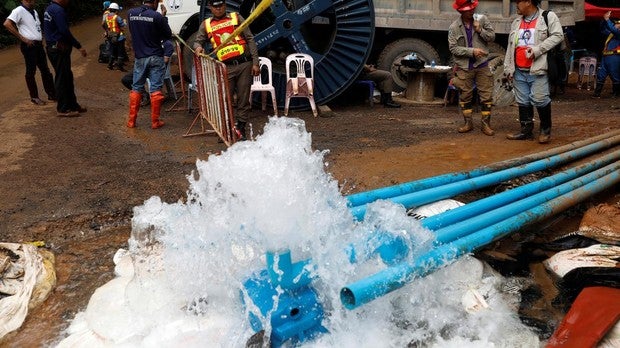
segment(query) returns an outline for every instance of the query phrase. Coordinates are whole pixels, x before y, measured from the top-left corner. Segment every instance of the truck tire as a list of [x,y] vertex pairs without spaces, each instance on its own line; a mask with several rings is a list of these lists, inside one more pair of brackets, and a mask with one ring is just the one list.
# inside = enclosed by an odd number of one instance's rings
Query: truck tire
[[[326,0],[305,1],[273,0],[269,11],[261,15],[260,27],[268,26],[262,30],[258,29],[253,33],[260,55],[271,59],[273,67],[272,81],[276,92],[276,97],[279,109],[285,107],[287,79],[284,59],[289,55],[295,53],[310,54],[314,59],[314,98],[316,105],[324,105],[347,89],[361,73],[370,53],[374,38],[374,8],[372,0],[344,0],[340,1]],[[307,110],[310,106],[306,98],[291,98],[289,106],[290,110]],[[239,11],[244,0],[227,0],[227,11]],[[205,18],[208,14],[207,1],[201,1],[201,17]]]
[[399,71],[398,67],[399,67],[401,59],[412,52],[417,53],[418,57],[428,63],[432,61],[439,62],[440,58],[438,52],[428,43],[420,39],[412,38],[406,38],[392,42],[385,47],[378,58],[377,65],[379,69],[390,71],[394,80],[394,91],[400,92],[406,88],[407,81],[407,77]]

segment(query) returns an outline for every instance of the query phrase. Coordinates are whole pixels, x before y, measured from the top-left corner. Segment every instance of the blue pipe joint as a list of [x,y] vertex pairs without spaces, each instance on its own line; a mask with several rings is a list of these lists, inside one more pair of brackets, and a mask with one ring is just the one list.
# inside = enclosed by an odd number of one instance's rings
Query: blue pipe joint
[[275,252],[267,251],[266,256],[267,270],[271,282],[275,285],[280,285],[285,290],[293,290],[297,288],[307,286],[311,281],[314,268],[310,259],[292,263],[292,260],[290,250],[284,250],[286,251]]
[[[272,330],[270,340],[272,346],[279,347],[289,342],[294,345],[314,338],[328,331],[321,325],[325,315],[316,292],[311,286],[313,266],[310,259],[295,263],[291,262],[290,251],[281,252],[266,252],[267,268],[247,280],[243,284],[248,297],[259,310],[260,314],[250,311],[248,315],[252,329],[256,332],[264,329],[263,324],[266,317],[270,320]],[[241,293],[242,301],[245,305],[244,297]]]
[[346,249],[350,263],[359,263],[373,258],[378,255],[384,264],[391,266],[399,263],[405,260],[410,253],[410,248],[406,240],[403,236],[395,235],[393,233],[385,232],[375,232],[366,242],[361,245],[350,244]]

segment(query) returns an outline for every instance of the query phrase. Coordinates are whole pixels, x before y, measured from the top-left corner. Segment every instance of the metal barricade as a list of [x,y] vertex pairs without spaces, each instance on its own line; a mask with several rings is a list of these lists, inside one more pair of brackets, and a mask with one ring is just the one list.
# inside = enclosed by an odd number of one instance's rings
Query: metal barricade
[[177,64],[180,78],[178,82],[172,86],[174,88],[179,87],[181,91],[181,96],[177,98],[173,105],[166,110],[167,112],[174,111],[179,111],[186,110],[182,103],[187,97],[187,87],[185,81],[185,77],[183,63],[183,55],[182,42],[179,40],[175,40],[175,48],[176,60],[172,62],[174,62]]
[[[196,79],[195,83],[195,87],[198,93],[198,99],[199,109],[198,113],[184,136],[207,134],[216,132],[228,147],[236,141],[236,137],[234,125],[235,124],[232,105],[231,94],[229,89],[226,65],[205,55],[194,55],[194,62]],[[201,125],[201,131],[197,133],[191,133],[191,131],[198,121]],[[213,129],[212,131],[204,129],[204,121],[207,121]]]

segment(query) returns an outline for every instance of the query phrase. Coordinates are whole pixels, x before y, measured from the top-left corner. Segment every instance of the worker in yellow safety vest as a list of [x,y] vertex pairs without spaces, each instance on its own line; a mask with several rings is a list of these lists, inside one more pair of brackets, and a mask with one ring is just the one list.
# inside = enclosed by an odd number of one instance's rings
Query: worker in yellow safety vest
[[106,33],[106,40],[108,41],[110,49],[109,53],[108,70],[114,70],[114,63],[120,71],[126,71],[124,67],[124,61],[127,56],[125,46],[125,36],[123,32],[123,29],[126,25],[124,20],[116,13],[121,9],[117,3],[111,3],[108,8],[108,12],[104,17],[102,25]]
[[[231,92],[237,94],[237,109],[235,114],[236,126],[240,140],[246,140],[246,124],[248,120],[250,108],[249,96],[252,79],[260,73],[258,50],[250,29],[246,27],[241,34],[233,38],[224,46],[214,52],[218,60],[222,61],[227,67],[228,82]],[[207,19],[201,23],[194,45],[195,53],[200,54],[204,52],[204,46],[208,40],[212,47],[211,51],[225,41],[244,20],[242,16],[236,12],[226,13],[225,0],[209,0],[209,9],[214,16]]]

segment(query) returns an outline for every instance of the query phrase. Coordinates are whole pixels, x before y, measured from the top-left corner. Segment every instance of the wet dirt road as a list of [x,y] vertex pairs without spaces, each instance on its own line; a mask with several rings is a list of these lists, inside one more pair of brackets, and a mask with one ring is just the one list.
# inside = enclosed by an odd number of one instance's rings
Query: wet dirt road
[[[21,329],[9,335],[0,343],[2,347],[42,346],[55,342],[77,312],[83,309],[93,291],[113,277],[112,255],[119,247],[125,247],[129,236],[132,208],[155,194],[169,203],[184,199],[189,175],[197,158],[203,159],[226,148],[213,137],[182,137],[193,119],[193,115],[183,111],[164,114],[166,126],[158,131],[147,127],[147,111],[141,111],[138,129],[126,129],[127,92],[120,83],[121,72],[108,70],[97,62],[98,46],[101,40],[97,17],[74,26],[73,32],[90,53],[86,59],[75,53],[72,58],[79,102],[90,109],[80,118],[57,118],[54,105],[36,106],[30,103],[23,79],[23,58],[16,47],[0,51],[0,135],[0,241],[19,242],[42,240],[56,256],[58,286],[45,303],[31,311]],[[364,105],[333,105],[334,117],[313,119],[311,112],[293,112],[290,116],[304,118],[315,148],[331,150],[326,157],[327,169],[340,183],[343,193],[352,193],[454,171],[463,170],[540,151],[620,128],[620,99],[589,99],[590,92],[569,86],[565,95],[559,97],[553,104],[554,131],[552,143],[545,146],[532,142],[508,142],[503,135],[517,129],[516,107],[495,108],[492,122],[497,134],[486,138],[478,129],[465,135],[455,132],[461,121],[456,107],[406,105],[399,109],[385,109],[378,104],[371,108]],[[579,215],[563,218],[548,231],[560,234],[575,230]],[[584,208],[602,200],[614,204],[620,200],[617,188],[586,203]],[[260,133],[268,117],[264,112],[254,110],[252,122],[255,133]]]

